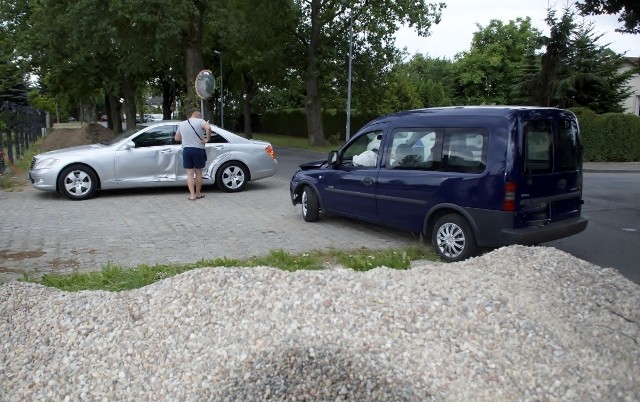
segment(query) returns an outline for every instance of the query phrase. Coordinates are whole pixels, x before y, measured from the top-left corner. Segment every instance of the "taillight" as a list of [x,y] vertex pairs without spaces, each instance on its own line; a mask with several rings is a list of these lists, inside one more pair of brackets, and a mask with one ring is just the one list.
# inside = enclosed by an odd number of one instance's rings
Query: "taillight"
[[270,145],[268,145],[265,149],[265,150],[269,155],[272,159],[276,159],[276,155],[274,150],[272,146]]
[[503,211],[515,211],[516,207],[515,201],[516,191],[516,182],[505,182],[505,189],[503,201]]

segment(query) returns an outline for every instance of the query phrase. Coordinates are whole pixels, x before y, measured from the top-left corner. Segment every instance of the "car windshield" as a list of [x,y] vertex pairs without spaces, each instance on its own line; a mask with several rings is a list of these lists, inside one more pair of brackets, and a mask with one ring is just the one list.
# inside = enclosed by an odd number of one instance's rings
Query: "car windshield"
[[101,142],[102,145],[112,145],[117,143],[128,137],[138,131],[145,127],[139,125],[131,129],[125,131],[108,141]]

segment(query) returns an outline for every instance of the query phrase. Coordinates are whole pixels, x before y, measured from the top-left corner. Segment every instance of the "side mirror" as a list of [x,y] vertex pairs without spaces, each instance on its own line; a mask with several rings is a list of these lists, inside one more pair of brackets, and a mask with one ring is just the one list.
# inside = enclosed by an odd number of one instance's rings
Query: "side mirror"
[[328,154],[327,162],[329,165],[334,167],[339,164],[339,160],[338,151],[333,150],[335,151],[330,151],[329,156]]
[[130,140],[131,141],[127,141],[124,145],[124,149],[128,149],[135,148],[136,146],[134,142]]

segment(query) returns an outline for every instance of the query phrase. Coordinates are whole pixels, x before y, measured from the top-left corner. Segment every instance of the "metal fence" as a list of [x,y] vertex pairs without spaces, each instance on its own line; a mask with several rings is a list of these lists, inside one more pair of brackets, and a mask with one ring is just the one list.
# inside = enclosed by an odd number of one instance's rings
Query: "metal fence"
[[5,101],[0,108],[0,174],[4,172],[7,163],[12,166],[16,160],[20,160],[24,155],[29,146],[44,134],[47,123],[47,116],[45,112],[26,106],[16,104],[11,102]]

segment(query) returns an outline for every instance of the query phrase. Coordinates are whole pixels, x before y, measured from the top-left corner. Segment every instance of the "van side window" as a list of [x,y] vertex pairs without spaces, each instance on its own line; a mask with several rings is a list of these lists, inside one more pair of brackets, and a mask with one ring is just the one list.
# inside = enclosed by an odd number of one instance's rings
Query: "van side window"
[[553,133],[552,132],[551,121],[542,120],[523,121],[524,161],[524,172],[533,173],[547,173],[551,172],[552,168]]
[[557,121],[559,154],[559,169],[563,171],[572,170],[577,170],[581,163],[581,144],[578,143],[578,129],[576,123],[572,121]]
[[342,155],[342,163],[348,165],[371,166],[375,166],[375,163],[371,164],[362,165],[362,163],[357,163],[357,161],[369,160],[371,162],[377,160],[377,156],[365,156],[367,152],[373,152],[377,155],[379,150],[383,132],[382,130],[375,130],[359,136],[344,149]]
[[420,128],[418,129],[398,129],[393,132],[391,146],[388,158],[387,167],[393,169],[432,170],[438,170],[440,162],[440,154],[439,149],[441,148],[443,128]]
[[446,128],[443,144],[440,170],[444,171],[468,173],[480,173],[484,171],[486,166],[488,145],[488,130],[484,128]]

